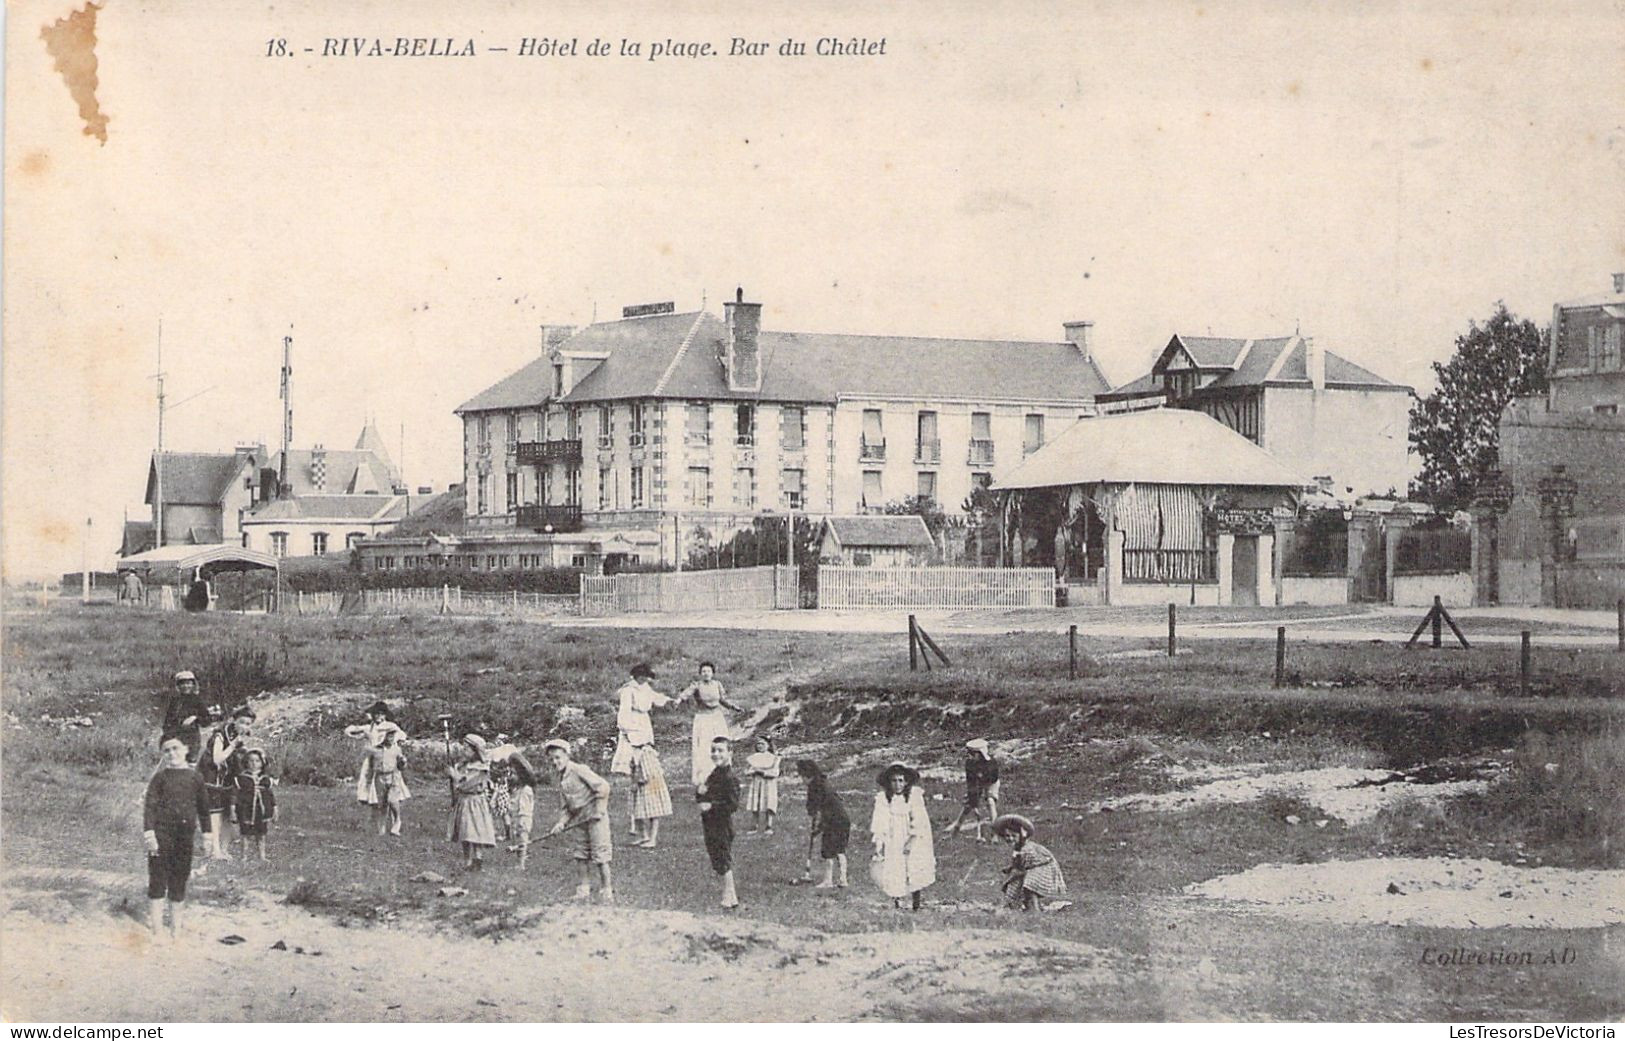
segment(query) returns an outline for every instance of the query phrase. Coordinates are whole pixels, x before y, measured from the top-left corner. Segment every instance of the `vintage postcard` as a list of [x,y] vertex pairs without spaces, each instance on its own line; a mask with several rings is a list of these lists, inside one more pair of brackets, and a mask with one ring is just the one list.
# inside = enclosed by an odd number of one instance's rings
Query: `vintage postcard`
[[0,1017],[40,1024],[242,1022],[1604,1022],[1625,1015],[1625,365],[1625,11],[1617,1],[1274,3],[1239,0],[857,4],[11,0],[5,22],[3,831]]

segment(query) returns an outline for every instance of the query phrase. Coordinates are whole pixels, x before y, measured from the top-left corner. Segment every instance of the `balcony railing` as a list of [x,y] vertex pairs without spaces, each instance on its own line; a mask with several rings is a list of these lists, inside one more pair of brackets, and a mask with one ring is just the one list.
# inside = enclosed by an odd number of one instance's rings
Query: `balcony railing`
[[916,447],[916,462],[927,464],[934,464],[940,462],[941,456],[941,447],[939,439],[919,440]]
[[886,443],[884,438],[874,441],[865,438],[860,441],[860,461],[883,461],[886,456]]
[[754,447],[754,435],[751,433],[740,433],[736,435],[735,444],[739,447]]
[[1123,549],[1124,580],[1128,582],[1173,584],[1210,583],[1216,580],[1216,549]]
[[600,451],[613,449],[613,434],[602,433],[597,436],[597,446]]
[[581,442],[577,440],[551,440],[541,441],[519,442],[516,455],[519,463],[523,465],[546,465],[556,463],[571,465],[579,465],[581,461]]
[[974,438],[969,441],[968,465],[975,466],[991,466],[994,462],[994,442],[990,439],[982,439]]
[[578,504],[533,504],[519,506],[517,510],[516,522],[518,526],[532,528],[538,531],[543,531],[549,528],[556,532],[576,532],[582,529],[582,507]]
[[642,430],[634,430],[629,435],[629,446],[635,449],[644,447],[646,442],[647,436]]

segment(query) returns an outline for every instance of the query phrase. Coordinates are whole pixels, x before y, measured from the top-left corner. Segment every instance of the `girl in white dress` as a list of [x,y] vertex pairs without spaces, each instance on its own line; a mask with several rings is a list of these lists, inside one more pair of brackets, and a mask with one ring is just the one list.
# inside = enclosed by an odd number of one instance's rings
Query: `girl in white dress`
[[900,907],[903,896],[910,896],[913,910],[918,911],[922,903],[922,891],[936,880],[932,830],[918,772],[901,763],[893,763],[879,775],[871,826],[874,859],[871,864],[871,875],[876,884],[893,900],[894,907]]

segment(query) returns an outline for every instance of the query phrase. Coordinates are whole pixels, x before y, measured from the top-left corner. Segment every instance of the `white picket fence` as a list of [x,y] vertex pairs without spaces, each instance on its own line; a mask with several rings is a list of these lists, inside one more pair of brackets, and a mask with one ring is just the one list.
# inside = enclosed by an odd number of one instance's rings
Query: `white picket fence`
[[822,609],[900,608],[913,609],[945,609],[1054,607],[1056,574],[1049,568],[876,567],[820,565],[818,573],[818,607]]
[[744,568],[660,573],[633,573],[608,576],[582,576],[581,614],[591,616],[637,612],[694,612],[724,610],[766,610],[798,607],[797,569],[779,564]]
[[525,592],[468,592],[455,585],[424,587],[362,590],[350,593],[347,605],[343,592],[283,592],[280,613],[298,615],[337,615],[344,611],[374,614],[468,615],[535,619],[579,614],[581,607],[581,594],[545,594]]

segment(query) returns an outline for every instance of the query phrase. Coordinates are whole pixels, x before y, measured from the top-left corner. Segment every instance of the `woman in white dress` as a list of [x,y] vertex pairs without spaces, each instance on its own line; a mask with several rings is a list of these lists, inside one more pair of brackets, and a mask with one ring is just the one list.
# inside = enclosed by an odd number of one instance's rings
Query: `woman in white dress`
[[874,856],[870,873],[876,884],[893,900],[894,907],[900,907],[903,896],[911,897],[912,910],[918,911],[922,903],[922,891],[936,880],[932,830],[918,772],[901,763],[892,763],[879,776],[871,827]]
[[676,701],[654,690],[650,684],[655,674],[649,665],[640,663],[631,669],[631,679],[619,689],[617,718],[618,734],[617,750],[612,761],[612,772],[628,775],[634,781],[630,812],[630,831],[636,838],[635,846],[655,848],[658,837],[659,818],[671,815],[672,809],[664,775],[654,743],[651,709],[671,705]]
[[693,783],[697,786],[704,783],[712,769],[711,746],[716,737],[731,737],[726,710],[741,711],[740,707],[727,699],[724,685],[715,678],[715,665],[707,660],[699,665],[699,678],[678,696],[679,701],[693,699],[695,714],[693,724],[691,748],[691,774]]

